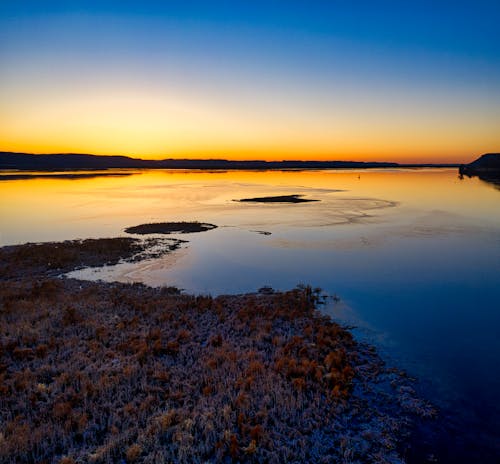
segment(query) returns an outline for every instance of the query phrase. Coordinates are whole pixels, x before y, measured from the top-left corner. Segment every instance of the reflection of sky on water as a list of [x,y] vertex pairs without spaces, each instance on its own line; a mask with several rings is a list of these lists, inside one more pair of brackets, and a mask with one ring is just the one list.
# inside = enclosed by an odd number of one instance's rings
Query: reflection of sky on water
[[[219,228],[209,232],[180,236],[191,241],[186,246],[159,261],[120,265],[102,270],[84,271],[90,277],[175,285],[190,291],[210,293],[242,293],[267,285],[286,290],[300,283],[310,283],[342,298],[341,307],[328,306],[334,315],[359,326],[359,334],[379,343],[382,349],[440,393],[441,400],[459,401],[462,409],[490,428],[499,427],[497,393],[500,389],[500,372],[497,367],[500,350],[498,291],[500,284],[500,220],[498,191],[477,179],[458,180],[454,170],[425,170],[421,171],[361,171],[203,173],[144,172],[137,176],[72,180],[52,179],[0,182],[0,194],[10,202],[1,204],[2,237],[5,243],[119,235],[124,227],[152,221],[197,220],[219,224]],[[279,194],[300,194],[322,201],[302,204],[240,204],[233,199]],[[265,236],[255,231],[271,232]]]

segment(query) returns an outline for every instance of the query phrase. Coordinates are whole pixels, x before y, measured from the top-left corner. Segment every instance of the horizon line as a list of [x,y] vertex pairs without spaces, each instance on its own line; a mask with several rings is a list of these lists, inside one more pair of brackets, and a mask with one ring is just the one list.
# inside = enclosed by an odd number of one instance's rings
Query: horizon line
[[[58,152],[38,152],[16,151],[0,150],[0,154],[13,154],[39,156],[62,155],[76,155],[102,157],[121,157],[128,158],[132,160],[147,161],[206,161],[252,162],[271,163],[293,162],[314,163],[346,162],[361,163],[388,163],[402,165],[459,165],[467,163],[459,161],[434,162],[432,161],[397,161],[381,159],[374,160],[341,158],[317,159],[298,159],[300,158],[288,159],[284,158],[280,159],[271,159],[253,158],[237,159],[230,157],[226,158],[222,157],[174,157],[171,155],[160,155],[163,157],[158,157],[151,158],[152,155],[118,154],[101,154],[95,153],[70,151]],[[487,153],[496,153],[493,151],[476,155],[472,155],[470,159],[475,159]]]

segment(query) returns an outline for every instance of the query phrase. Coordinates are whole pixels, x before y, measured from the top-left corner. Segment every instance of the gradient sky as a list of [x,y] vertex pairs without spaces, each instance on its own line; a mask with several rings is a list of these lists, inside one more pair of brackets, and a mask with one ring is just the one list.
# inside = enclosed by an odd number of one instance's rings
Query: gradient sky
[[0,0],[0,150],[36,152],[80,152],[104,154],[123,154],[152,158],[173,157],[251,159],[341,159],[413,162],[465,162],[484,152],[500,150],[500,1],[491,1],[307,1],[93,1],[58,1]]

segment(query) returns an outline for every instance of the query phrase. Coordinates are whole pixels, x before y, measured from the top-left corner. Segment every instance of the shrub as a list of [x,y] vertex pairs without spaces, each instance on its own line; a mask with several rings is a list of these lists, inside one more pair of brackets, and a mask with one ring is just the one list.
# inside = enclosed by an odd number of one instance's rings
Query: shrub
[[134,462],[139,458],[142,452],[142,447],[137,444],[133,444],[128,448],[126,452],[126,456],[127,462],[133,463]]

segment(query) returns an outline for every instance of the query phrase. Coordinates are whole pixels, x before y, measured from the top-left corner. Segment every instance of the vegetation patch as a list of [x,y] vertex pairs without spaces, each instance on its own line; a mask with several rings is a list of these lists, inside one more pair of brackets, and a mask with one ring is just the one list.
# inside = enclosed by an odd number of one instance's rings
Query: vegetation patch
[[93,267],[116,264],[121,261],[137,261],[148,258],[159,257],[177,248],[186,241],[175,239],[151,239],[143,240],[135,238],[120,237],[114,238],[71,240],[60,242],[29,243],[24,245],[10,246],[0,248],[0,279],[20,278],[27,275],[39,275],[54,276],[80,268],[87,267]]
[[[402,374],[385,367],[373,348],[356,342],[349,332],[317,311],[319,291],[303,286],[287,292],[275,292],[267,287],[256,294],[217,297],[184,295],[171,288],[152,288],[141,285],[110,284],[51,278],[42,273],[34,277],[22,270],[0,280],[0,463],[65,463],[244,462],[248,463],[325,462],[402,463],[403,442],[414,418],[433,416],[433,409],[417,398],[409,380]],[[53,245],[25,247],[36,263],[43,263]],[[2,255],[2,261],[31,269],[29,260],[15,262],[23,247]]]
[[132,234],[138,234],[142,235],[147,234],[158,234],[187,233],[193,233],[206,231],[214,229],[218,226],[207,223],[201,223],[196,221],[194,222],[175,222],[153,223],[143,224],[131,227],[125,229],[125,232]]

